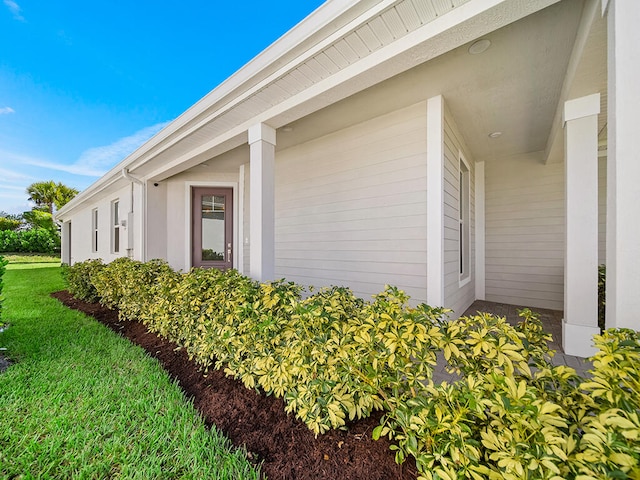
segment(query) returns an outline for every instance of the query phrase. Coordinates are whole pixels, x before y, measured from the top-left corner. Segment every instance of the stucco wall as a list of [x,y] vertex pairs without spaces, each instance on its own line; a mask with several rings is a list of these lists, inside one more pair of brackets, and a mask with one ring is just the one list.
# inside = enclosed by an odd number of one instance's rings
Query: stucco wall
[[[128,228],[135,228],[134,224],[119,228],[120,240],[120,253],[112,253],[112,224],[111,205],[114,200],[119,200],[120,220],[126,220],[130,208],[131,186],[127,186],[111,191],[91,205],[74,213],[70,218],[72,226],[71,231],[71,240],[72,250],[70,259],[72,264],[89,259],[101,258],[107,263],[119,257],[127,256]],[[94,252],[92,248],[92,213],[93,209],[98,209],[98,249]]]

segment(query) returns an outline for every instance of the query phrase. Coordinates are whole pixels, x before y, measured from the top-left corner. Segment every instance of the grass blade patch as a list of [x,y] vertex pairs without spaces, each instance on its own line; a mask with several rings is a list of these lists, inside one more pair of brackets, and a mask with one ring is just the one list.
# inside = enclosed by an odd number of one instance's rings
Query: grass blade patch
[[141,350],[94,321],[77,312],[69,310],[50,297],[48,293],[64,288],[58,266],[35,264],[31,265],[8,265],[5,277],[3,317],[12,325],[0,335],[0,347],[7,348],[6,354],[16,363],[0,376],[0,478],[12,478],[24,475],[29,478],[177,478],[258,479],[259,474],[242,453],[234,448],[217,432],[206,428],[201,418],[157,363]]

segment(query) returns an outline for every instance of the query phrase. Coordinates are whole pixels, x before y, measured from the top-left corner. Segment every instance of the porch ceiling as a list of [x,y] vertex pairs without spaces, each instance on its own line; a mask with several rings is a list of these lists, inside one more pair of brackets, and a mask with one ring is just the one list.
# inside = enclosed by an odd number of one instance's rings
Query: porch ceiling
[[[278,148],[285,148],[354,124],[376,115],[425,100],[432,96],[442,94],[477,161],[488,160],[530,152],[544,151],[547,144],[583,9],[583,0],[565,0],[482,37],[491,41],[491,47],[482,54],[470,55],[468,50],[473,41],[331,106],[290,124],[291,132],[278,131]],[[489,134],[496,131],[503,132],[498,139],[489,138]]]
[[[229,103],[216,102],[176,131],[176,142],[164,145],[164,139],[133,161],[130,168],[138,175],[156,179],[166,178],[247,142],[246,129],[254,122],[265,122],[276,129],[296,122],[309,125],[308,134],[278,135],[278,149],[327,133],[438,94],[444,94],[456,118],[468,118],[469,135],[478,145],[478,158],[492,154],[493,145],[487,143],[485,130],[493,131],[493,123],[517,125],[502,141],[504,151],[542,149],[550,128],[538,119],[550,116],[564,72],[582,7],[582,0],[513,0],[493,3],[480,0],[388,0],[371,4],[365,15],[334,31],[291,62]],[[465,44],[485,34],[495,43],[489,51],[476,57],[469,56]],[[365,108],[351,108],[354,99],[366,97],[372,92],[380,97],[368,102]],[[401,87],[397,93],[387,87],[398,83],[393,75],[409,80],[410,88]],[[340,111],[340,115],[322,114],[322,110]],[[493,32],[498,26],[506,24],[506,28]],[[411,80],[419,70],[423,75]]]

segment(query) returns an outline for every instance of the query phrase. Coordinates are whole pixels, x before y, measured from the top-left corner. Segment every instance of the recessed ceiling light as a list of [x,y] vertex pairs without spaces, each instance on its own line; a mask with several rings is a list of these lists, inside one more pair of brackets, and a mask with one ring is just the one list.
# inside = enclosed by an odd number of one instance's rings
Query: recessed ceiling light
[[502,134],[502,132],[498,131],[494,131],[496,132],[493,132],[488,135],[489,137],[494,139],[500,137]]
[[468,51],[468,53],[473,55],[480,54],[486,51],[491,45],[491,44],[490,40],[486,39],[480,39],[469,46]]
[[206,163],[203,163],[199,165],[202,167],[206,167],[210,166]]
[[289,132],[293,131],[293,127],[289,125],[285,125],[287,126],[283,126],[282,129],[283,132]]

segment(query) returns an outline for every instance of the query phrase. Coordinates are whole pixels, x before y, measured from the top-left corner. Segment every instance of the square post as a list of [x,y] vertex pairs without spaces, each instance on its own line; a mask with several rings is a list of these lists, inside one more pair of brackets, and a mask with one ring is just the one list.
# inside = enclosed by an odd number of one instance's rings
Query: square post
[[275,231],[274,227],[275,163],[275,154],[276,134],[275,129],[265,124],[261,123],[248,128],[248,141],[250,148],[250,233],[251,237],[250,248],[250,276],[259,281],[266,281],[273,280],[275,275]]
[[598,116],[600,109],[600,94],[595,94],[565,102],[564,114],[565,144],[565,237],[564,300],[563,349],[566,354],[587,357],[595,353],[591,338],[599,332],[597,321],[598,281],[597,275],[598,235]]
[[607,15],[608,29],[608,62],[607,183],[606,302],[606,327],[640,329],[640,214],[640,135],[638,131],[638,113],[640,109],[640,35],[640,1],[610,0],[602,3]]

